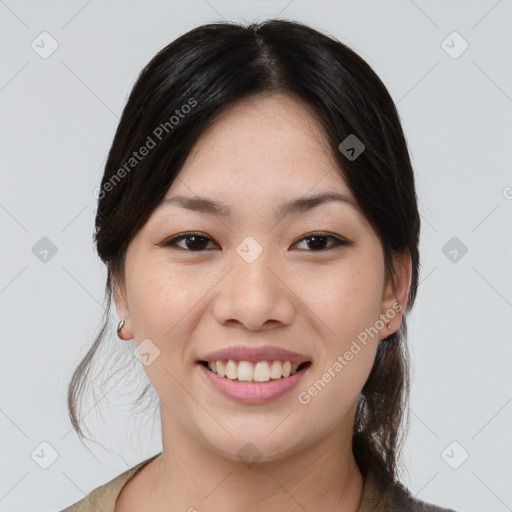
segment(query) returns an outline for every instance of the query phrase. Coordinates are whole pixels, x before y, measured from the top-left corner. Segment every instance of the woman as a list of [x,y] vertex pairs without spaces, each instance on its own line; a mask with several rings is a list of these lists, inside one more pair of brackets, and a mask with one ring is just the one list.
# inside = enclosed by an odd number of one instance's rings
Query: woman
[[98,197],[95,239],[99,256],[107,266],[107,312],[104,327],[74,375],[69,388],[70,420],[82,438],[78,403],[87,372],[105,334],[112,295],[119,315],[118,337],[136,341],[135,353],[159,398],[163,451],[121,474],[66,510],[138,511],[319,510],[326,512],[447,511],[413,498],[399,480],[400,429],[405,416],[409,386],[405,317],[415,301],[419,271],[419,218],[413,171],[398,114],[384,85],[365,61],[342,43],[297,22],[272,20],[248,26],[226,23],[204,25],[185,34],[160,51],[142,71],[127,102],[110,151]]

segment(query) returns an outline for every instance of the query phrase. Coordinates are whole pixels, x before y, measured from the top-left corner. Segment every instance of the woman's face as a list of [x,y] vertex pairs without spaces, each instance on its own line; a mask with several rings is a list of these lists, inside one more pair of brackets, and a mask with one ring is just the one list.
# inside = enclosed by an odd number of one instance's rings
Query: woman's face
[[[126,254],[125,279],[116,305],[121,318],[127,321],[122,333],[135,339],[148,377],[160,398],[163,437],[177,438],[181,434],[230,459],[239,459],[246,449],[263,462],[280,458],[329,439],[351,439],[356,401],[373,365],[379,338],[385,338],[400,326],[401,316],[395,305],[403,307],[410,282],[409,257],[396,262],[403,267],[403,284],[398,283],[398,302],[385,282],[383,252],[378,237],[357,207],[353,195],[337,171],[318,122],[300,102],[283,95],[246,99],[229,110],[200,139],[166,195],[166,199],[181,196],[192,199],[205,198],[225,205],[224,213],[185,208],[176,202],[162,202],[130,244]],[[311,363],[291,391],[262,403],[249,403],[230,398],[218,390],[198,360],[210,352],[240,345],[247,347],[280,347],[305,356]],[[285,203],[325,193],[346,195],[347,201],[325,201],[309,208],[278,213]],[[192,231],[205,238],[182,238],[165,247],[165,241]],[[321,231],[324,237],[308,238]],[[269,384],[252,382],[252,387]],[[348,242],[338,246],[336,239]]]

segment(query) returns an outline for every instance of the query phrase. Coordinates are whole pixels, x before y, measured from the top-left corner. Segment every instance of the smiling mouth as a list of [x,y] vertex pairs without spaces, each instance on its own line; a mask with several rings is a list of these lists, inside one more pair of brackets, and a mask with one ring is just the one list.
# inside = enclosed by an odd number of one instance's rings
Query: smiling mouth
[[263,361],[264,365],[257,370],[249,361],[243,361],[237,362],[231,360],[227,361],[218,361],[214,362],[202,361],[197,362],[219,377],[221,377],[236,382],[242,382],[262,384],[279,380],[283,380],[305,370],[311,366],[311,361],[305,361],[299,364],[295,363],[293,366],[284,364],[280,361],[271,362]]

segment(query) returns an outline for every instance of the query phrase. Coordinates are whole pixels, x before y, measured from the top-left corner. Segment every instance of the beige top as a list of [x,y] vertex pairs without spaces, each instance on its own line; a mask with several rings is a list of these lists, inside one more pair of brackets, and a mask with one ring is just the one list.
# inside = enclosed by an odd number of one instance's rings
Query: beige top
[[[457,512],[453,510],[438,507],[413,498],[408,491],[396,486],[384,493],[379,488],[376,481],[370,471],[364,481],[362,499],[357,512]],[[114,512],[117,498],[125,484],[140,470],[162,453],[158,453],[124,472],[105,484],[93,490],[81,500],[61,511],[62,512],[99,512]]]

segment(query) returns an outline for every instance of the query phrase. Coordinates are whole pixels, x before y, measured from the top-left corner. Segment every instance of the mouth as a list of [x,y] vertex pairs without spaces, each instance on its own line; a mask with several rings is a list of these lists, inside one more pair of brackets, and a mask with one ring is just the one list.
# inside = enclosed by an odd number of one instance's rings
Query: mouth
[[249,361],[220,360],[216,361],[210,361],[200,360],[196,362],[205,367],[208,371],[217,375],[218,377],[235,382],[242,382],[260,384],[286,379],[298,373],[303,372],[312,365],[311,361],[296,362],[286,361],[259,361],[254,363]]
[[309,369],[312,365],[312,361],[282,361],[278,360],[268,361],[256,361],[252,362],[244,360],[238,361],[230,359],[226,360],[207,361],[203,360],[197,361],[197,366],[209,385],[229,399],[247,405],[263,405],[276,400],[291,396],[293,389],[297,387],[302,379],[306,378]]

